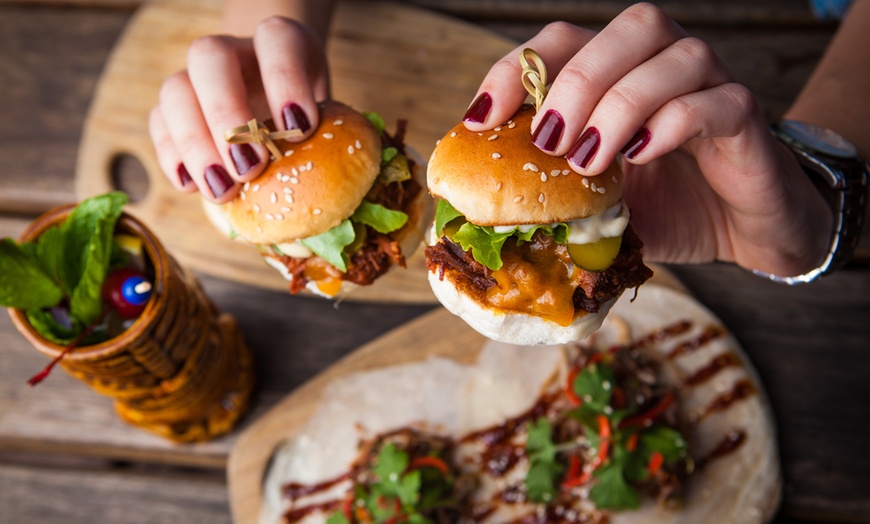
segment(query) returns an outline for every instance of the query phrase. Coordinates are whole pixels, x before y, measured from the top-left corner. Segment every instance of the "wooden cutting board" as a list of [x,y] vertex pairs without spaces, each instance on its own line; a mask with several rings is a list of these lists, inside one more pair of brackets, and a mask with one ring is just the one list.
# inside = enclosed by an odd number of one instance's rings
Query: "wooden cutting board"
[[[123,154],[138,158],[147,174],[148,191],[145,197],[128,208],[148,225],[181,263],[194,270],[247,284],[281,290],[288,288],[282,277],[263,262],[254,249],[221,237],[204,217],[198,196],[178,193],[161,174],[147,130],[148,111],[157,103],[159,87],[165,77],[185,67],[186,51],[192,39],[218,31],[221,0],[176,0],[149,2],[137,12],[109,58],[86,119],[76,167],[76,189],[79,198],[114,190],[112,168]],[[436,141],[459,120],[489,67],[513,48],[516,43],[480,28],[453,19],[398,4],[368,1],[339,3],[328,47],[334,97],[359,109],[378,111],[391,129],[400,117],[409,120],[407,141],[428,159]],[[393,271],[375,285],[352,293],[349,299],[417,303],[435,303],[425,276],[425,262],[420,249],[404,271]]]
[[[352,374],[384,367],[422,361],[430,357],[445,357],[463,364],[473,364],[487,339],[475,331],[462,320],[442,308],[431,312],[390,332],[355,351],[322,372],[279,402],[240,435],[230,455],[227,474],[231,510],[235,524],[257,524],[262,501],[262,483],[271,458],[278,445],[294,435],[313,414],[318,406],[324,390],[330,383]],[[639,290],[642,294],[645,288],[658,286],[686,293],[685,288],[669,271],[654,265],[655,276]]]

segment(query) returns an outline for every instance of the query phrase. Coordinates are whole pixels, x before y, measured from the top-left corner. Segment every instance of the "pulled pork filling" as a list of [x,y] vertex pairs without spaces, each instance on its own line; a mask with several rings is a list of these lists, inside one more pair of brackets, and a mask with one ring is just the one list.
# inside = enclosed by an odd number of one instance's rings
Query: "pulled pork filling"
[[[303,290],[310,281],[335,282],[337,293],[341,280],[364,286],[369,285],[389,270],[393,264],[402,267],[406,267],[405,259],[397,239],[398,235],[404,228],[387,234],[381,233],[369,226],[364,226],[366,230],[365,241],[349,256],[347,271],[343,272],[316,255],[306,258],[299,258],[283,255],[273,249],[266,255],[284,265],[292,278],[289,283],[290,292],[295,294]],[[423,188],[413,177],[400,182],[384,183],[378,180],[371,188],[365,198],[369,202],[381,205],[388,209],[406,212],[408,207],[415,199]],[[403,141],[405,130],[405,121],[399,120],[396,133],[393,137],[384,131],[381,136],[382,140],[382,148],[393,147],[401,154],[405,156],[405,147]],[[410,173],[414,172],[415,161],[406,157]],[[413,227],[406,223],[406,227]]]
[[[441,279],[447,277],[456,287],[482,305],[541,316],[567,326],[578,316],[598,312],[602,304],[620,295],[624,289],[639,286],[652,276],[652,271],[643,263],[640,251],[643,244],[629,225],[624,232],[619,253],[610,267],[602,271],[588,271],[574,265],[565,246],[556,243],[553,237],[537,231],[530,241],[519,245],[510,238],[502,249],[503,267],[495,272],[476,261],[470,250],[466,251],[445,237],[435,245],[426,247],[427,268],[431,272],[436,272]],[[565,308],[568,303],[573,304],[573,308]]]

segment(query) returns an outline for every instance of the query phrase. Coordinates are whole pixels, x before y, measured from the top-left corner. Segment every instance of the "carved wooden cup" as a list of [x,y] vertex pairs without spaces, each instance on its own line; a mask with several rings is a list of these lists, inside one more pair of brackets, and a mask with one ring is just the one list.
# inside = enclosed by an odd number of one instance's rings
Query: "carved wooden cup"
[[[100,393],[114,398],[116,411],[124,421],[177,442],[194,442],[208,440],[230,431],[248,406],[253,385],[253,372],[251,354],[233,316],[218,311],[205,295],[194,276],[175,261],[151,232],[136,219],[124,212],[118,222],[116,231],[140,237],[154,281],[152,295],[144,311],[129,328],[114,338],[98,344],[76,348],[60,360],[60,365],[70,374]],[[14,325],[36,349],[53,359],[65,348],[45,339],[30,325],[23,311],[9,309]],[[31,241],[48,228],[66,219],[74,206],[68,205],[51,210],[35,220],[21,236],[20,241]]]

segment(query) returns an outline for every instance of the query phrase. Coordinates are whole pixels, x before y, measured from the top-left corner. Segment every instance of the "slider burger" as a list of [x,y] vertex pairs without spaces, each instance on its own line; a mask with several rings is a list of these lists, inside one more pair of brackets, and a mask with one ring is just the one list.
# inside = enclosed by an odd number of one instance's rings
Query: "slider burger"
[[426,253],[429,280],[436,297],[447,308],[488,338],[523,345],[557,344],[580,339],[597,329],[613,304],[626,288],[637,287],[653,275],[640,256],[641,242],[629,226],[629,212],[622,200],[622,172],[616,163],[596,177],[585,177],[572,171],[565,158],[545,154],[533,145],[529,131],[535,110],[525,105],[507,123],[483,133],[469,131],[460,123],[438,142],[428,165],[428,190],[439,199]]
[[325,297],[335,297],[358,286],[369,285],[394,266],[405,267],[405,260],[422,241],[429,199],[422,190],[425,167],[423,162],[410,158],[403,141],[404,123],[400,122],[395,137],[387,133],[379,116],[372,114],[364,115],[341,103],[329,101],[319,104],[320,126],[310,137],[300,142],[276,141],[282,156],[273,160],[258,178],[246,183],[235,199],[221,206],[205,202],[207,214],[214,224],[231,237],[256,245],[267,263],[277,269],[289,282],[290,291],[294,294],[304,289]]

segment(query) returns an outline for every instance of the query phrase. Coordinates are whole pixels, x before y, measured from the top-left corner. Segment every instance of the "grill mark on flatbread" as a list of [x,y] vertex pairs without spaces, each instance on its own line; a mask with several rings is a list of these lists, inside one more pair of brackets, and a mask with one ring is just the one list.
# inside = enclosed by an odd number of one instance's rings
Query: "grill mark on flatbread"
[[747,436],[747,431],[743,428],[732,428],[725,433],[720,441],[709,451],[701,458],[697,462],[697,467],[702,468],[708,465],[710,462],[734,452],[738,449],[746,442]]
[[634,349],[645,348],[652,345],[661,343],[667,340],[685,333],[690,330],[693,325],[691,321],[686,320],[682,320],[647,334],[639,338],[627,346],[629,350]]
[[699,385],[709,380],[721,371],[729,367],[737,367],[741,365],[739,357],[733,353],[727,352],[716,356],[710,360],[708,364],[700,368],[682,382],[685,387],[691,387]]

